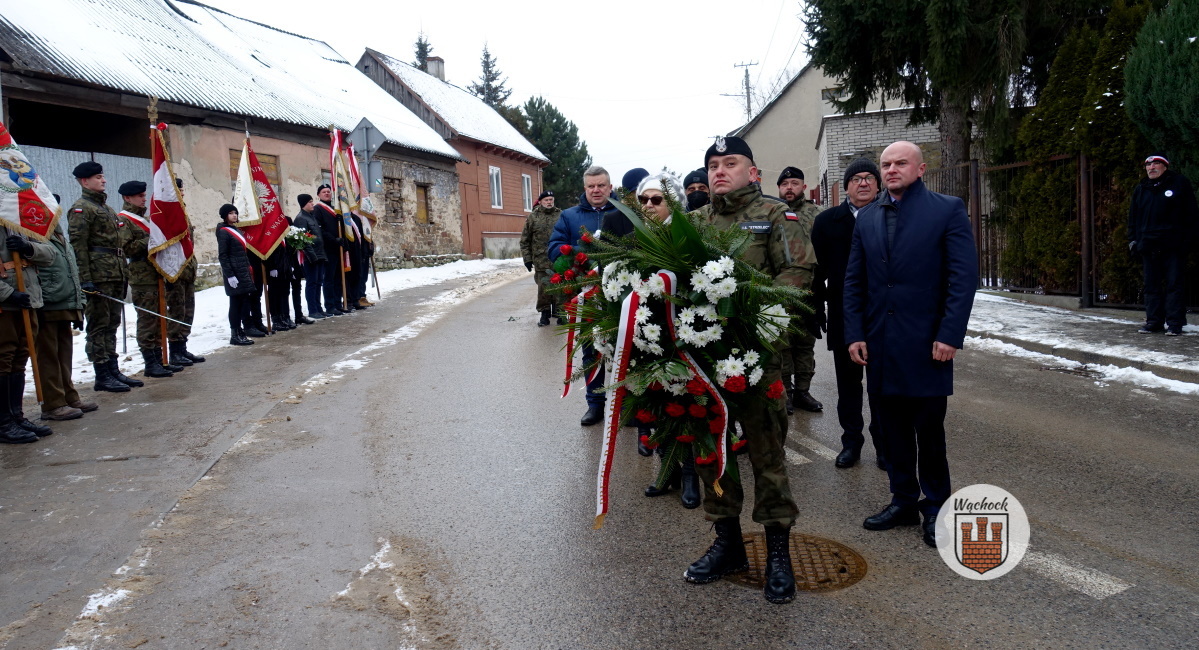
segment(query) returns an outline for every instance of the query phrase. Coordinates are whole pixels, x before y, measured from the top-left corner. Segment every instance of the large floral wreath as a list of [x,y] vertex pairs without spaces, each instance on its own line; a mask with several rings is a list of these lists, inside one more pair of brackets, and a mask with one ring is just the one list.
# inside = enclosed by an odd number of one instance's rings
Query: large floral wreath
[[[574,381],[593,375],[603,363],[609,367],[604,433],[597,484],[596,528],[601,527],[608,508],[608,486],[616,435],[621,425],[636,422],[652,425],[652,434],[642,440],[649,448],[663,447],[663,464],[656,483],[663,484],[672,467],[694,449],[696,464],[717,466],[714,490],[721,492],[719,482],[726,472],[736,476],[737,466],[729,451],[745,445],[728,424],[746,409],[763,408],[765,400],[779,400],[784,391],[781,381],[763,386],[764,368],[785,335],[792,331],[791,314],[811,311],[803,302],[809,292],[791,286],[775,285],[772,278],[738,259],[753,234],[739,229],[719,230],[686,213],[669,190],[664,191],[673,211],[668,223],[639,217],[627,204],[612,202],[633,224],[635,233],[617,240],[582,231],[579,246],[563,251],[551,288],[567,295],[565,397]],[[599,357],[588,367],[574,367],[573,358],[577,346],[592,345]]]

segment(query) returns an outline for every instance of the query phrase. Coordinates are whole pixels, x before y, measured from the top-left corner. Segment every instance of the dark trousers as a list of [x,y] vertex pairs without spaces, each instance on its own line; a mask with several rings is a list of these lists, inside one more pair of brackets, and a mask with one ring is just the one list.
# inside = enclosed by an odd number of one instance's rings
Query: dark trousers
[[[302,280],[303,271],[299,270],[292,273],[289,280],[292,303],[295,316],[297,319],[304,313],[301,299],[302,291]],[[282,310],[284,316],[287,316],[287,306],[285,301]]]
[[950,478],[946,452],[944,423],[947,407],[947,396],[921,397],[882,395],[876,397],[886,449],[892,504],[907,509],[917,507],[924,515],[934,516],[950,495]]
[[243,324],[250,319],[250,306],[254,299],[252,294],[243,294],[241,295],[229,296],[230,304],[228,314],[228,318],[231,329],[234,332],[239,331]]
[[290,291],[290,278],[288,277],[289,271],[285,270],[278,270],[278,277],[268,277],[269,305],[269,309],[273,319],[280,318],[287,318],[288,312],[288,299]]
[[[861,449],[864,444],[863,392],[862,383],[865,368],[851,361],[847,348],[833,349],[834,368],[836,376],[838,396],[837,401],[838,420],[843,432],[841,439],[843,447]],[[877,415],[876,397],[872,394],[868,394],[870,417],[869,431],[877,457],[885,457],[879,419]]]
[[371,257],[364,255],[362,258],[362,265],[359,274],[359,288],[358,297],[367,297],[367,286],[371,273]]
[[343,303],[341,262],[336,251],[326,264],[326,273],[323,287],[325,312],[332,312],[336,309],[343,309]]
[[1168,250],[1150,250],[1143,253],[1144,293],[1146,312],[1146,326],[1153,330],[1164,327],[1179,332],[1186,323],[1185,286],[1186,253],[1182,251]]
[[[602,390],[604,385],[605,373],[602,365],[601,365],[593,380],[587,383],[586,390],[586,401],[589,406],[597,406],[602,408],[605,404],[606,400],[606,395]],[[590,346],[583,346],[583,361],[585,366],[589,366],[596,358],[595,350]]]
[[305,293],[309,314],[322,313],[321,293],[325,283],[327,263],[313,260],[307,260],[303,266],[306,283]]

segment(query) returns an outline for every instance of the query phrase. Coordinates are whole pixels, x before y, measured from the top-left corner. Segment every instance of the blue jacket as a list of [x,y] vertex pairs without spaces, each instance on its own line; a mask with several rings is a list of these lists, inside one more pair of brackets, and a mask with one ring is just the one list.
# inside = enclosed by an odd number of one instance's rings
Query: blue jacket
[[[952,395],[952,362],[938,362],[931,359],[934,341],[962,348],[978,279],[977,260],[971,225],[962,199],[929,191],[919,179],[906,190],[898,208],[885,190],[878,200],[859,211],[853,233],[844,286],[845,344],[866,341],[868,391],[873,394],[924,397]],[[897,211],[898,217],[893,245],[888,249],[886,215]]]
[[560,255],[560,247],[565,244],[575,246],[580,238],[582,228],[586,228],[588,232],[594,233],[600,229],[605,215],[618,213],[617,209],[608,203],[599,208],[591,206],[586,200],[586,195],[581,195],[579,204],[563,211],[555,225],[549,241],[547,253],[552,264]]

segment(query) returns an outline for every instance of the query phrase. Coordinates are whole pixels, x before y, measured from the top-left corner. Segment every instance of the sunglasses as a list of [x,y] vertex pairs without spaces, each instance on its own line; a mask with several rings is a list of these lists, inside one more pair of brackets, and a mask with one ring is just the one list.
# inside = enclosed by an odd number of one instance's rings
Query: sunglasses
[[660,195],[650,196],[643,195],[638,197],[641,204],[651,204],[655,206],[659,206],[663,203],[664,197]]

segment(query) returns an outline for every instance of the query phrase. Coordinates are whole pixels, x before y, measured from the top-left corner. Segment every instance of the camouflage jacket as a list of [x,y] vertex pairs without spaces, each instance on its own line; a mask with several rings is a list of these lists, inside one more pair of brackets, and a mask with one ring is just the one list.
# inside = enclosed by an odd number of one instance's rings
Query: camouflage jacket
[[124,282],[129,278],[123,247],[128,243],[130,226],[106,204],[106,194],[84,188],[82,197],[74,203],[68,214],[70,241],[75,252],[81,283],[98,282]]
[[810,239],[810,229],[806,230],[802,227],[800,217],[781,200],[763,196],[759,187],[753,184],[722,195],[713,195],[711,203],[691,213],[701,220],[722,228],[738,227],[754,233],[752,241],[742,254],[742,260],[775,278],[776,283],[785,283],[801,288],[809,288],[814,274],[816,259]]
[[807,199],[801,196],[792,201],[787,203],[788,207],[799,217],[799,222],[805,233],[806,238],[810,241],[812,228],[816,217],[821,211],[816,205]]
[[128,240],[123,249],[125,255],[128,260],[128,281],[132,285],[156,287],[160,274],[156,268],[152,265],[147,255],[149,232],[140,225],[138,221],[144,222],[148,226],[148,220],[145,216],[145,208],[139,208],[125,201],[122,207],[122,212],[119,216],[126,221],[126,229],[128,233]]
[[547,252],[550,237],[561,214],[561,210],[554,208],[547,209],[537,205],[527,218],[521,237],[521,248],[523,260],[526,264],[532,262],[536,268],[549,269],[551,265]]

